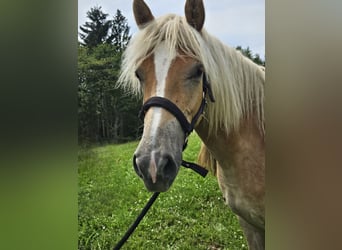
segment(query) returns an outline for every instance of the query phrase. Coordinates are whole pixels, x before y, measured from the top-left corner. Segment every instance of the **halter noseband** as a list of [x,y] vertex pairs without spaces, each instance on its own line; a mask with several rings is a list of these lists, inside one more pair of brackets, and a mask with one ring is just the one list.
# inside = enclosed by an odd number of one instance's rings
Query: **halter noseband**
[[206,96],[207,92],[211,101],[215,102],[212,92],[210,84],[208,82],[205,74],[203,74],[203,95],[201,104],[197,112],[190,123],[188,121],[183,112],[172,102],[166,98],[157,96],[152,97],[147,100],[143,105],[139,113],[139,117],[143,120],[146,113],[150,107],[160,107],[165,109],[173,115],[174,115],[179,122],[185,134],[185,138],[183,146],[183,150],[186,148],[187,144],[188,137],[193,130],[197,122],[204,110],[206,103]]

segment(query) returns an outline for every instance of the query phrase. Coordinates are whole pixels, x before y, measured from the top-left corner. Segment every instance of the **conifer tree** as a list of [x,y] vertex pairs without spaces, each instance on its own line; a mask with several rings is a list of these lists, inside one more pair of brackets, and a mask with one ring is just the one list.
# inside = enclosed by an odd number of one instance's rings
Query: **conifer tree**
[[79,33],[81,39],[83,40],[82,45],[86,46],[90,48],[91,48],[103,43],[108,42],[108,34],[111,27],[112,22],[111,20],[107,20],[108,14],[102,12],[101,7],[94,7],[89,11],[87,13],[87,18],[90,19],[90,22],[86,22],[83,26],[80,26],[81,33]]
[[126,47],[131,37],[129,34],[130,29],[128,25],[127,19],[122,14],[120,10],[118,9],[114,18],[112,21],[111,32],[111,34],[107,40],[109,42],[114,45],[119,52],[122,52]]

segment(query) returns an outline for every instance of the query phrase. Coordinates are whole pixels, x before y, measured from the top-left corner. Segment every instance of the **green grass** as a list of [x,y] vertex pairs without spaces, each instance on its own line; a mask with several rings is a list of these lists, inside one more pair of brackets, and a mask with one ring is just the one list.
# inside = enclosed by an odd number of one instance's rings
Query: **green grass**
[[[236,217],[224,203],[215,177],[210,174],[204,179],[190,169],[182,168],[169,191],[161,194],[126,244],[123,249],[208,249],[247,249],[245,240]],[[148,200],[151,195],[145,188],[143,183],[135,173],[132,166],[132,156],[138,142],[119,145],[110,145],[79,151],[79,223],[78,227],[79,235],[79,249],[112,249],[133,222]],[[195,134],[190,137],[189,145],[183,156],[185,160],[195,161],[200,147],[200,140]]]

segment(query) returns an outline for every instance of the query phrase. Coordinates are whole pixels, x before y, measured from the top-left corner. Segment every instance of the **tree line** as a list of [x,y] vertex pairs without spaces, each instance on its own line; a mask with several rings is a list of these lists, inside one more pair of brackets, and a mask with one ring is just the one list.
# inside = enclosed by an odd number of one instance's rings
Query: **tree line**
[[[130,95],[117,87],[117,81],[119,76],[122,54],[131,38],[130,31],[127,20],[118,9],[112,19],[109,19],[109,14],[103,12],[101,7],[97,6],[90,9],[87,13],[87,22],[81,26],[79,36],[81,40],[78,45],[78,139],[80,144],[107,143],[116,143],[134,140],[140,137],[142,130],[142,122],[138,119],[137,115],[141,105],[141,99]],[[239,46],[237,48],[246,56],[250,58],[255,62],[261,65],[265,65],[265,62],[257,55],[254,56],[248,46],[245,50]]]
[[265,61],[261,58],[259,54],[253,54],[253,53],[249,47],[248,47],[245,49],[240,46],[237,46],[236,49],[239,50],[242,54],[250,59],[255,63],[262,66],[265,66]]
[[89,21],[80,27],[80,35],[81,41],[78,46],[78,133],[79,143],[87,143],[122,142],[136,139],[141,132],[141,123],[138,118],[137,114],[141,104],[140,100],[135,97],[130,96],[121,89],[117,87],[117,81],[119,76],[122,54],[128,43],[131,37],[127,20],[118,9],[112,20],[107,18],[109,15],[103,12],[100,7],[94,7],[86,13]]

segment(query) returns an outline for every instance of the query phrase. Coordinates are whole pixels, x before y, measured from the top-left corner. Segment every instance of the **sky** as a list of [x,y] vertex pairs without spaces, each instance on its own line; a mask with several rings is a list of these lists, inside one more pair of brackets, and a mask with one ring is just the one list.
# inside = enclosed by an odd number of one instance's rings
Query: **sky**
[[[265,59],[265,0],[204,0],[206,17],[204,27],[208,32],[220,39],[223,43],[232,47],[241,46],[245,49],[248,45],[253,53],[259,54],[261,58]],[[82,25],[87,21],[86,14],[91,7],[97,6],[101,6],[103,12],[109,14],[110,20],[115,14],[117,9],[121,10],[123,15],[127,18],[132,34],[136,33],[138,29],[135,23],[132,8],[132,0],[78,0],[78,26]],[[184,10],[185,0],[145,0],[155,17],[158,17],[170,13],[172,13],[184,16]]]

